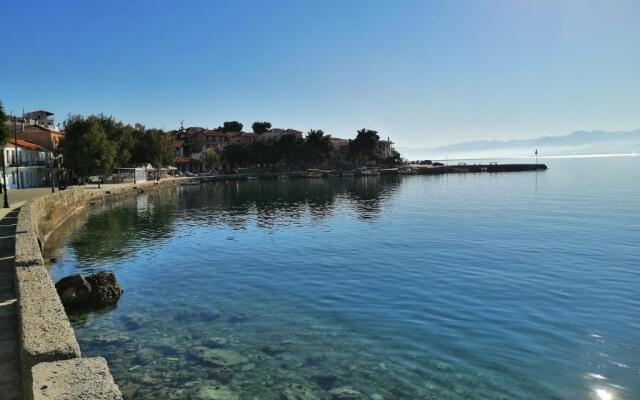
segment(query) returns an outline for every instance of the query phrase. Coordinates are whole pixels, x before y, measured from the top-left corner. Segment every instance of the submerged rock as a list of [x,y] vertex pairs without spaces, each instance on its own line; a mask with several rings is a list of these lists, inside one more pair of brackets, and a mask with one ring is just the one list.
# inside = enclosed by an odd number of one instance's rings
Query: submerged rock
[[260,348],[261,351],[271,356],[273,356],[286,352],[286,348],[282,346],[270,344],[271,345],[266,345]]
[[337,388],[330,391],[331,396],[332,400],[366,400],[366,397],[361,393],[349,387],[340,387],[342,388]]
[[288,384],[282,391],[280,396],[282,400],[319,400],[321,399],[315,392],[312,388],[299,384]]
[[75,308],[100,308],[116,304],[123,291],[112,272],[103,271],[84,277],[81,275],[74,275],[63,278],[56,283],[56,290],[62,302],[66,307]]
[[226,338],[222,337],[211,337],[213,338],[206,339],[202,342],[207,346],[213,348],[221,348],[226,346],[229,342]]
[[209,364],[220,367],[231,367],[246,363],[249,360],[241,354],[233,350],[214,348],[209,348],[202,346],[197,346],[191,349],[191,353],[200,360]]
[[329,374],[322,374],[318,375],[314,375],[312,378],[322,389],[327,390],[328,390],[334,387],[338,379],[339,378],[335,375]]
[[137,313],[133,313],[135,314],[124,315],[122,319],[125,325],[128,329],[133,330],[139,329],[149,322],[152,319],[148,316],[143,314]]
[[237,400],[239,399],[238,395],[232,392],[228,387],[220,385],[208,385],[200,388],[196,394],[196,398],[200,400]]

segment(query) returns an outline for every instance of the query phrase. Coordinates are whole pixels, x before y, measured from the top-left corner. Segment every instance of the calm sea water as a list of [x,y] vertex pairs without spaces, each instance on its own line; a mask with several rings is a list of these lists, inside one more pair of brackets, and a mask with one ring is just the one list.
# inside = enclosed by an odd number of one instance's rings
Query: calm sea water
[[59,256],[50,271],[54,279],[73,273],[113,270],[126,291],[115,309],[72,317],[83,354],[106,356],[116,380],[129,399],[328,399],[336,388],[348,387],[369,399],[640,399],[640,157],[545,160],[551,168],[547,172],[345,179],[234,182],[175,188],[149,193],[73,218],[49,243],[49,253]]

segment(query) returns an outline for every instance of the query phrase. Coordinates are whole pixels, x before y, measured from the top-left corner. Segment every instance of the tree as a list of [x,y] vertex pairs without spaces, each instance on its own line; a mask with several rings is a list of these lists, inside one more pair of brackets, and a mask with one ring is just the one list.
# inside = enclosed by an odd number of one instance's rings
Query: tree
[[10,137],[10,134],[9,129],[7,125],[7,116],[4,110],[4,108],[1,102],[0,103],[0,145],[3,146],[6,144]]
[[96,118],[85,118],[79,115],[69,117],[65,124],[65,134],[60,143],[60,151],[63,157],[65,167],[71,170],[84,182],[85,178],[92,175],[106,176],[110,175],[114,167],[115,155],[116,149],[112,142],[108,140],[107,136],[100,124]]
[[126,125],[119,121],[117,121],[111,116],[108,117],[102,114],[91,116],[88,119],[96,119],[105,132],[109,140],[113,142],[116,147],[116,164],[119,166],[125,166],[130,165],[136,143],[135,129],[130,125]]
[[241,132],[243,127],[243,124],[237,121],[227,121],[223,123],[223,126],[217,128],[218,131],[227,132]]
[[222,158],[228,165],[231,170],[245,162],[247,157],[248,153],[246,146],[240,143],[230,143],[223,148],[222,154]]
[[271,130],[272,124],[269,122],[263,122],[257,121],[252,124],[252,129],[255,134],[262,134],[266,133],[270,128]]
[[[0,147],[3,149],[9,139],[10,135],[9,129],[7,125],[7,117],[3,106],[0,101]],[[0,158],[0,162],[2,162],[2,180],[3,184],[0,187],[0,191],[4,192],[4,207],[7,208],[9,207],[8,199],[6,191],[6,183],[5,162],[4,158],[6,153],[2,150],[2,155]]]
[[349,141],[348,158],[353,161],[369,161],[375,158],[375,151],[378,145],[379,137],[376,130],[362,129],[358,131],[355,139]]
[[206,168],[211,171],[215,169],[217,166],[219,162],[220,158],[217,152],[212,148],[207,148],[203,153],[203,161]]
[[304,142],[301,137],[294,135],[283,135],[274,143],[274,148],[279,160],[284,160],[289,167],[298,165],[302,158]]
[[303,153],[305,158],[311,165],[316,166],[323,163],[329,156],[332,150],[331,136],[327,135],[326,136],[322,130],[310,130],[307,134],[304,142]]
[[173,150],[171,144],[171,137],[162,130],[154,129],[148,129],[142,132],[137,132],[137,139],[132,158],[135,164],[150,164],[157,169],[168,165],[172,165],[174,160]]

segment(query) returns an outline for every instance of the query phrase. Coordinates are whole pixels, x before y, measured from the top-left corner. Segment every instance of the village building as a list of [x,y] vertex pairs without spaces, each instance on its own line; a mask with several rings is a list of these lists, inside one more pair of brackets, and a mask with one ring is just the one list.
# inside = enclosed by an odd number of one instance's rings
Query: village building
[[57,148],[63,135],[55,124],[53,113],[42,110],[26,113],[22,116],[11,116],[7,122],[8,129],[11,135],[28,142],[37,144],[47,149],[52,150]]
[[53,155],[52,151],[34,143],[19,139],[18,140],[10,139],[2,149],[4,157],[6,180],[6,185],[8,189],[17,189],[47,186],[50,184],[52,170],[51,163]]

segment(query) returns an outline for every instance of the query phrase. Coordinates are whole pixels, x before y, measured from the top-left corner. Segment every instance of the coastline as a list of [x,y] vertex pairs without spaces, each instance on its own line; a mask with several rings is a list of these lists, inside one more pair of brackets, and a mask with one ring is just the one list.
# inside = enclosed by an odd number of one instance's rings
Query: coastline
[[82,358],[81,351],[72,328],[46,268],[42,255],[42,249],[48,237],[70,217],[87,206],[115,200],[123,196],[135,195],[141,190],[150,190],[192,181],[195,178],[175,178],[157,182],[147,182],[136,184],[109,185],[99,189],[76,187],[31,200],[21,205],[17,218],[15,241],[15,288],[17,303],[20,361],[23,399],[27,400],[62,396],[69,399],[81,398],[89,392],[96,399],[121,399],[122,396],[109,371],[106,361],[101,357]]

